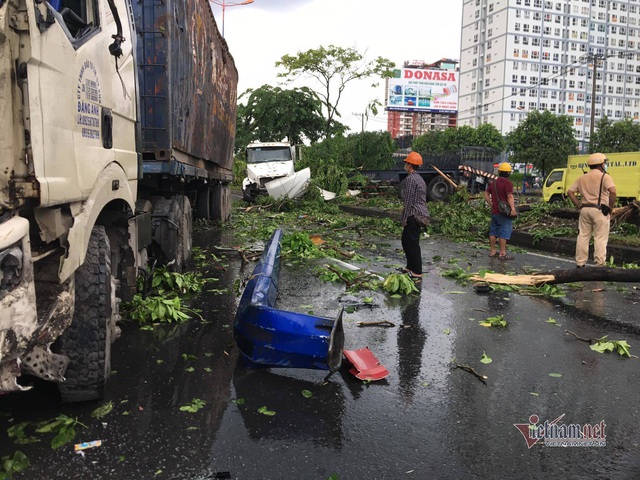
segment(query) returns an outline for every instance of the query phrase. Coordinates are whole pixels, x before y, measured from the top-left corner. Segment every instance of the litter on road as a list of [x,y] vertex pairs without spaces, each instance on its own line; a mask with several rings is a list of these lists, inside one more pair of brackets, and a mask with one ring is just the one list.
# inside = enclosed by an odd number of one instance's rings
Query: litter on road
[[389,371],[384,367],[368,347],[357,350],[344,350],[344,354],[345,356],[353,366],[349,371],[352,374],[357,378],[361,380],[375,381],[384,379],[389,375]]
[[74,446],[74,451],[80,451],[93,448],[98,447],[102,445],[102,440],[95,440],[97,441],[93,441],[76,444]]

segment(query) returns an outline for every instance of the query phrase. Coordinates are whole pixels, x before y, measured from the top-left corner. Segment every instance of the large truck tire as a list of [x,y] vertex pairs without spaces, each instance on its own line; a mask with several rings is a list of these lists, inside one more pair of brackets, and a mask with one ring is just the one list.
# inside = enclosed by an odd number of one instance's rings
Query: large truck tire
[[196,218],[206,220],[208,221],[212,219],[211,212],[212,212],[211,205],[211,186],[207,184],[201,187],[197,190],[196,199]]
[[191,257],[192,245],[192,212],[190,200],[185,195],[176,195],[167,199],[163,197],[156,199],[153,210],[152,233],[153,239],[159,247],[161,255],[160,261],[167,264],[173,262],[173,267],[176,271],[181,272]]
[[453,188],[442,176],[438,175],[432,179],[428,184],[427,189],[427,198],[431,201],[444,201],[448,197],[453,194]]
[[258,192],[257,185],[253,184],[249,184],[248,186],[242,188],[242,192],[243,200],[248,203],[255,203],[258,195]]
[[222,222],[228,221],[231,215],[231,190],[229,184],[217,184],[212,186],[211,193],[211,219]]
[[117,315],[115,283],[111,271],[111,256],[109,239],[103,226],[95,226],[92,231],[84,263],[75,271],[75,305],[72,323],[58,339],[54,345],[54,350],[69,357],[70,361],[65,374],[66,381],[58,385],[63,402],[79,402],[103,398],[106,383],[111,371],[111,338],[114,330]]

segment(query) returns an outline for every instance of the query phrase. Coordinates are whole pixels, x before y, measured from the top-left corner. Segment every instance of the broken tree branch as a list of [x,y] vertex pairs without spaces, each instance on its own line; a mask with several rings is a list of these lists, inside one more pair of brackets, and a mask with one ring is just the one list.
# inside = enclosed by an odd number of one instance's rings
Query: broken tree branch
[[577,339],[590,344],[599,341],[596,339],[586,339],[579,336],[573,332],[566,330],[565,329],[565,333],[572,335]]
[[387,328],[393,327],[397,326],[395,324],[389,321],[385,320],[383,321],[359,322],[355,323],[358,327],[371,326],[379,326]]
[[482,375],[477,372],[471,367],[467,365],[460,365],[456,363],[454,369],[461,369],[469,373],[470,373],[480,380],[485,386],[487,386],[486,379],[488,378],[486,375]]
[[459,187],[460,186],[456,183],[440,170],[434,165],[431,165],[432,168],[436,170],[439,174],[441,176],[455,189],[458,189]]

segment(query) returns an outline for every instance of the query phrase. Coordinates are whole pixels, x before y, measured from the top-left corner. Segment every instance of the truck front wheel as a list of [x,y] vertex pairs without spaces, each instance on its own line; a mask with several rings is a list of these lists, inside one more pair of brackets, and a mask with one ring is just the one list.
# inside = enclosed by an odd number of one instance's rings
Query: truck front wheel
[[443,178],[441,176],[437,176],[432,179],[429,183],[427,187],[427,198],[432,201],[443,201],[453,193],[453,189],[451,185]]
[[76,402],[100,399],[104,394],[105,386],[111,370],[111,339],[117,315],[115,284],[111,271],[111,255],[109,239],[103,226],[95,226],[92,231],[84,263],[75,271],[75,303],[73,321],[54,344],[54,350],[69,357],[70,361],[65,374],[66,381],[58,386],[63,402]]

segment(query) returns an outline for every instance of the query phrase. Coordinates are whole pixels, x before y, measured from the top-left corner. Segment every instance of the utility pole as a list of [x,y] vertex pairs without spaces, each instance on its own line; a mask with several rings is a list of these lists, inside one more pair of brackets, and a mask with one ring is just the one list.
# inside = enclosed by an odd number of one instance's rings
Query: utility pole
[[595,125],[595,115],[596,93],[597,67],[599,59],[604,56],[596,54],[592,54],[591,59],[593,62],[592,92],[591,105],[590,128],[590,136],[589,143],[591,144],[594,133]]

